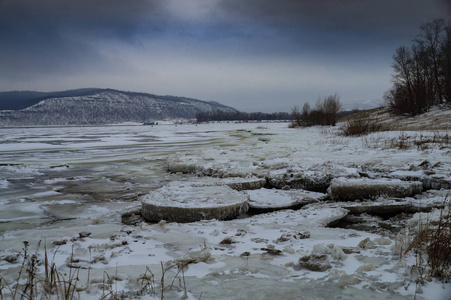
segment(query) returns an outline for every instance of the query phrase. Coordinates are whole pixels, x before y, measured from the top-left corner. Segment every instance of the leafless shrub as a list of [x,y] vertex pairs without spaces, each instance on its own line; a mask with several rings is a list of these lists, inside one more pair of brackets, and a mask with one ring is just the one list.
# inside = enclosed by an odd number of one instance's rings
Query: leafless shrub
[[337,121],[338,112],[342,111],[342,106],[339,95],[336,93],[321,99],[320,97],[317,101],[314,109],[311,109],[309,102],[305,103],[301,112],[297,106],[292,109],[292,118],[293,120],[290,126],[292,128],[297,127],[301,127],[319,125],[326,125],[335,126]]
[[378,119],[378,115],[374,116],[367,112],[362,112],[358,114],[360,115],[350,118],[343,126],[342,124],[341,128],[343,135],[348,136],[358,136],[365,135],[370,133],[375,132],[386,130],[385,126],[382,125]]
[[292,114],[292,121],[289,126],[289,128],[294,128],[302,126],[302,116],[300,112],[299,113],[299,109],[297,106],[293,106],[291,114]]
[[343,110],[342,104],[341,104],[339,95],[336,93],[334,94],[329,96],[323,99],[322,106],[323,110],[325,114],[326,120],[327,125],[335,126],[337,121],[337,116],[339,112]]

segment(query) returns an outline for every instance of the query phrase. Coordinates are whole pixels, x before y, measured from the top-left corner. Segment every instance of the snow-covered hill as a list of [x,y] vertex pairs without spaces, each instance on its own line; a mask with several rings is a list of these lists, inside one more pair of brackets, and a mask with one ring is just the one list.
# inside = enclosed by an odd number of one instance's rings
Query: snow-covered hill
[[188,98],[168,96],[158,96],[149,94],[125,92],[109,89],[107,90],[98,90],[86,95],[63,97],[54,97],[48,98],[26,108],[18,110],[6,110],[0,111],[0,126],[4,127],[9,126],[76,125],[89,125],[116,124],[128,122],[137,122],[142,123],[148,121],[171,119],[190,119],[195,118],[197,112],[217,110],[226,111],[236,111],[235,109],[215,102],[207,102]]

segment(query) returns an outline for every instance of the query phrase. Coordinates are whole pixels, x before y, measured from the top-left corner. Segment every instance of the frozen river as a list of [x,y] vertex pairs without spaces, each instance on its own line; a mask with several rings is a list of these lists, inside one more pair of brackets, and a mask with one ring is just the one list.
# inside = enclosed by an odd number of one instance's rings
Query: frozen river
[[[416,290],[415,279],[408,271],[415,259],[412,255],[402,259],[394,253],[396,235],[339,228],[328,228],[324,225],[343,214],[343,209],[334,203],[314,204],[299,210],[285,210],[248,216],[230,221],[209,220],[182,224],[176,223],[146,224],[131,226],[121,224],[121,214],[140,207],[139,197],[169,183],[179,184],[182,194],[184,183],[214,180],[192,174],[168,173],[169,162],[173,168],[198,167],[205,173],[219,174],[223,177],[240,176],[276,177],[291,173],[308,174],[318,179],[323,172],[356,178],[362,170],[390,173],[406,170],[427,160],[437,164],[437,172],[449,173],[451,163],[447,149],[411,150],[401,151],[379,147],[380,142],[391,138],[396,134],[373,135],[367,139],[342,137],[333,130],[318,128],[299,130],[288,129],[286,123],[248,124],[220,124],[135,126],[21,128],[0,128],[0,275],[12,281],[21,266],[23,241],[28,241],[31,249],[42,259],[44,243],[62,274],[74,266],[80,270],[79,293],[81,299],[98,299],[105,293],[104,274],[116,275],[106,288],[111,297],[122,292],[131,297],[146,299],[159,299],[161,294],[161,263],[168,265],[187,259],[193,262],[184,270],[188,299],[411,299],[416,294],[418,299],[447,299],[451,287],[437,282],[428,283],[421,292]],[[331,262],[328,271],[317,272],[299,268],[299,258],[313,253],[321,254]],[[177,275],[175,267],[166,273],[165,299],[180,299],[185,292],[180,275],[169,290],[172,279]],[[446,190],[423,194],[412,201],[441,201]],[[147,269],[155,274],[153,286],[146,280],[147,288],[153,287],[153,291],[143,290],[143,276]],[[359,246],[363,240],[370,240],[372,247],[364,248]],[[90,237],[79,238],[79,232],[90,232]],[[297,238],[307,231],[310,238]],[[348,251],[346,255],[339,254],[342,248]],[[41,240],[41,248],[34,250]]]
[[53,223],[77,220],[81,223],[83,219],[91,219],[96,216],[107,219],[106,211],[118,209],[128,206],[140,195],[174,178],[166,173],[165,163],[167,155],[199,148],[235,145],[245,139],[245,135],[231,134],[229,130],[252,126],[246,125],[223,124],[219,127],[212,125],[182,125],[83,127],[21,128],[0,129],[0,203],[2,207],[0,214],[0,233],[15,229],[35,228],[43,225],[48,226]]

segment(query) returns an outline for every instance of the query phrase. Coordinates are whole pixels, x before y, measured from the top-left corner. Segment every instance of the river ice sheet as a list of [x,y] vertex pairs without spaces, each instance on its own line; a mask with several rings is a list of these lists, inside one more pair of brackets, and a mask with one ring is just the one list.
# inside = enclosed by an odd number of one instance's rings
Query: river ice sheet
[[[139,207],[139,197],[172,181],[197,181],[195,174],[167,174],[168,159],[180,165],[193,165],[199,173],[226,177],[275,175],[306,170],[313,176],[320,171],[326,170],[349,176],[368,169],[386,172],[404,172],[426,160],[436,164],[439,175],[450,176],[450,149],[433,148],[400,150],[382,146],[382,142],[396,137],[396,133],[373,134],[364,139],[341,137],[332,130],[313,128],[302,130],[287,129],[287,124],[269,124],[220,124],[165,126],[125,126],[34,128],[0,128],[0,258],[21,254],[22,241],[29,241],[32,252],[40,240],[47,245],[61,271],[67,271],[67,266],[81,267],[80,286],[87,285],[87,277],[100,279],[105,273],[118,275],[114,288],[127,292],[141,289],[136,279],[149,267],[159,282],[161,275],[161,262],[168,264],[187,257],[196,260],[185,271],[188,296],[194,299],[244,299],[412,299],[417,286],[408,270],[414,262],[410,256],[400,259],[394,253],[395,241],[384,235],[348,229],[324,227],[333,219],[341,216],[343,210],[332,203],[325,205],[312,205],[300,210],[287,210],[251,216],[229,221],[210,220],[183,224],[174,223],[142,224],[138,227],[121,225],[121,212]],[[302,256],[321,252],[328,256],[332,268],[324,273],[297,268],[298,260]],[[434,281],[426,284],[418,298],[449,299],[451,287]],[[0,273],[7,278],[13,278],[21,264],[21,256],[14,262],[0,260]],[[99,285],[91,282],[92,288],[81,290],[82,299],[98,299],[103,292]],[[443,201],[447,191],[437,191],[421,195],[411,201]],[[173,289],[165,292],[166,298],[179,298],[181,294],[178,282]],[[349,249],[345,259],[333,253],[337,248]],[[359,248],[358,244],[368,237],[373,247]],[[78,234],[84,231],[92,232],[89,237],[79,239]],[[309,232],[310,238],[298,238],[300,232]],[[175,274],[173,269],[167,273],[169,282]],[[279,255],[271,254],[268,249],[281,250]],[[43,246],[36,253],[42,258]],[[57,241],[61,246],[52,246]]]

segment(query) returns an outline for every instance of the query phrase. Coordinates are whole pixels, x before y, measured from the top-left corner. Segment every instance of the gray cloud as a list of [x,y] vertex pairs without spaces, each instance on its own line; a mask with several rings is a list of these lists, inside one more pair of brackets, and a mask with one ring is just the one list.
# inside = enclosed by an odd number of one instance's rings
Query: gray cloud
[[37,77],[45,77],[80,74],[97,74],[114,70],[114,65],[119,65],[120,61],[112,61],[103,53],[101,44],[103,39],[114,39],[123,42],[133,43],[134,34],[142,27],[141,22],[156,22],[162,9],[156,0],[135,0],[131,1],[113,0],[1,0],[0,5],[0,40],[4,42],[0,50],[0,78],[16,78],[21,81]]
[[19,80],[28,80],[36,77],[59,76],[64,74],[86,72],[87,68],[91,69],[104,69],[107,65],[104,57],[93,47],[83,40],[69,39],[57,31],[49,30],[42,26],[31,31],[28,26],[17,26],[10,29],[8,33],[11,36],[6,40],[0,33],[0,39],[9,41],[0,48],[0,76],[2,78],[15,78]]
[[439,17],[449,18],[451,5],[450,1],[432,0],[343,0],[290,1],[284,0],[94,0],[0,0],[0,90],[22,89],[29,87],[39,90],[53,90],[91,86],[107,87],[163,94],[173,94],[223,102],[243,109],[271,107],[275,97],[286,109],[299,101],[315,101],[316,97],[336,92],[341,93],[343,99],[379,98],[389,86],[391,57],[396,47],[409,43],[421,24]]
[[271,0],[221,0],[220,5],[222,9],[232,15],[236,15],[251,19],[256,22],[267,23],[275,25],[308,26],[359,31],[378,31],[404,33],[411,32],[412,28],[430,20],[441,17],[448,18],[451,14],[449,0],[394,0],[345,0],[341,1],[327,0],[304,1],[290,0],[275,1]]
[[51,18],[51,20],[63,20],[67,21],[74,20],[91,20],[95,21],[104,20],[111,20],[132,19],[137,17],[141,17],[158,10],[160,1],[154,0],[133,0],[129,1],[117,0],[41,0],[37,1],[31,0],[2,0],[0,4],[0,17],[4,20],[31,21],[32,20],[45,20]]

